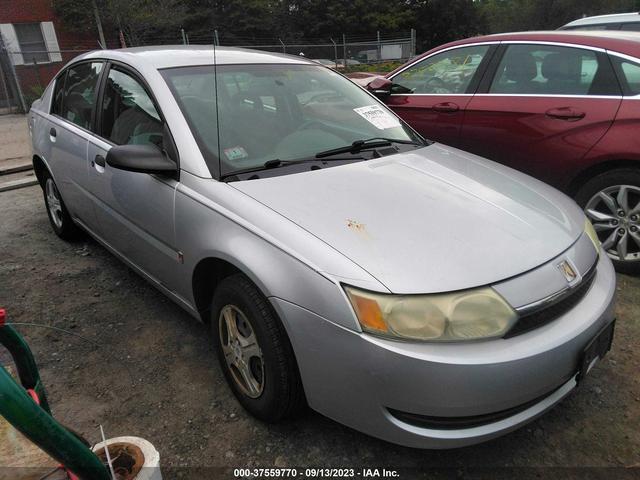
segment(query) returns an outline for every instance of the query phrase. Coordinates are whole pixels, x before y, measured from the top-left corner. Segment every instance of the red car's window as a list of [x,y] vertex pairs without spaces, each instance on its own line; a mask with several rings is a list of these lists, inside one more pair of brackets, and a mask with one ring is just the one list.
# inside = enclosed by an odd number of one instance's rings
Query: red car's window
[[572,95],[584,95],[595,94],[593,88],[597,80],[602,74],[597,54],[593,51],[577,48],[531,44],[533,45],[509,45],[499,65],[488,93],[503,94]]
[[636,95],[640,94],[640,65],[626,61],[622,61],[620,64],[624,79],[628,88],[628,94],[632,95]]
[[392,79],[395,89],[416,94],[459,94],[466,93],[473,77],[490,47],[489,45],[458,48],[433,55],[401,72]]

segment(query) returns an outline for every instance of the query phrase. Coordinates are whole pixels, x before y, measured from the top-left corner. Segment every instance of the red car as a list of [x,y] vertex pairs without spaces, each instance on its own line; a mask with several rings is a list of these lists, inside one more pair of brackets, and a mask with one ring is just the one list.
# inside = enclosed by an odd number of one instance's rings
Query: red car
[[472,38],[447,44],[429,51],[383,77],[361,74],[351,75],[352,79],[383,99],[396,112],[425,137],[478,154],[528,173],[559,188],[575,198],[593,222],[605,249],[620,270],[640,273],[640,33],[607,31],[593,32],[556,32],[511,33]]

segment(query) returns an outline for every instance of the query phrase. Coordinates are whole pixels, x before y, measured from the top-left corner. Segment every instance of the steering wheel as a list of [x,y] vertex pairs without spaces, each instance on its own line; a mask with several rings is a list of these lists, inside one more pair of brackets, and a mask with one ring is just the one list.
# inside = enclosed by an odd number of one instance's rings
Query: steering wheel
[[427,92],[431,93],[436,91],[436,89],[446,89],[447,84],[440,78],[438,77],[432,77],[427,80],[426,80],[424,84],[424,88]]
[[317,120],[305,120],[297,129],[298,131],[303,130],[309,129],[315,126],[316,126],[316,128],[322,129],[326,126],[323,123]]
[[339,97],[335,92],[324,92],[322,93],[316,94],[310,97],[303,105],[307,105],[313,102],[316,102],[322,99],[329,99]]

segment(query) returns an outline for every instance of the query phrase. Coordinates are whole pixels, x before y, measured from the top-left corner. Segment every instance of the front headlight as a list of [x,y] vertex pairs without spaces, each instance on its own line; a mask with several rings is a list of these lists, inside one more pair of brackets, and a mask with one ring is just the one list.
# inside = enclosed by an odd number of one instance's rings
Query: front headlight
[[445,294],[421,295],[394,295],[374,293],[349,287],[344,287],[363,330],[373,333],[402,339],[432,341],[456,341],[480,339],[503,336],[517,320],[517,314],[507,302],[491,288],[481,288]]
[[600,250],[601,243],[594,227],[588,218],[585,221],[584,232],[588,235],[595,247],[597,252],[601,251]]

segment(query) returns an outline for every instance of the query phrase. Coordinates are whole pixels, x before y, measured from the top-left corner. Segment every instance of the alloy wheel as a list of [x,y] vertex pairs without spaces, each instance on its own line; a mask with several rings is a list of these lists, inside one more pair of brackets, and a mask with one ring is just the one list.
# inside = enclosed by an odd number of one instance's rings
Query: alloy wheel
[[629,185],[618,185],[609,187],[598,192],[586,203],[585,212],[593,224],[604,249],[612,259],[627,262],[640,260],[640,188]]
[[61,200],[57,189],[52,179],[48,178],[45,185],[45,191],[47,207],[49,211],[52,220],[54,224],[58,229],[62,228],[63,218],[63,213]]
[[246,395],[251,398],[258,398],[264,390],[264,362],[263,355],[252,325],[242,311],[234,305],[226,305],[221,310],[218,323],[220,342],[226,363],[238,388]]

